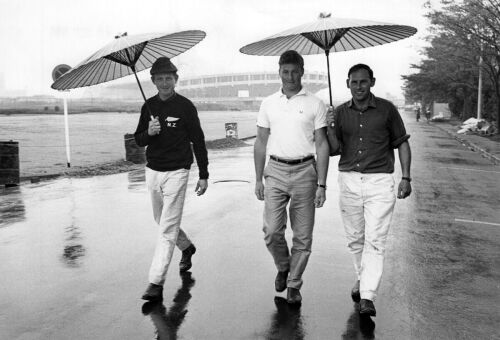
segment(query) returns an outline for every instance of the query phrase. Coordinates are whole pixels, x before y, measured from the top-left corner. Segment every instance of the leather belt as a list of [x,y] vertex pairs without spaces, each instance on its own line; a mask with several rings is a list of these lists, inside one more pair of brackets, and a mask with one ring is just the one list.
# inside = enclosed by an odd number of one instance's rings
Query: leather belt
[[270,160],[271,159],[278,162],[290,165],[294,165],[298,164],[314,159],[314,156],[312,155],[302,158],[298,159],[287,160],[289,159],[282,159],[275,156],[270,156]]

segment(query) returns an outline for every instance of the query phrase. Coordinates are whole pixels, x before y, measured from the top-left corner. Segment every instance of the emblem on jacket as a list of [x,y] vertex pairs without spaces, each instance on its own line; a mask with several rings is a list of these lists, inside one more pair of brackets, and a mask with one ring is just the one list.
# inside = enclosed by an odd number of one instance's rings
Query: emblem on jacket
[[176,127],[177,121],[181,118],[171,117],[168,116],[165,120],[167,125],[167,127]]

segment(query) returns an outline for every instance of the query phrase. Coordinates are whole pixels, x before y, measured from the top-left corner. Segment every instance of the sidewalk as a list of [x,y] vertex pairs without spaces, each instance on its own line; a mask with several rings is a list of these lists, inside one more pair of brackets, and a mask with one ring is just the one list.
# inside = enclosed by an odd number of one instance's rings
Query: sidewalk
[[497,165],[500,164],[500,135],[488,136],[488,137],[475,134],[459,134],[457,133],[462,123],[458,118],[453,118],[449,121],[445,122],[428,122],[428,124],[433,125],[448,133],[450,135],[474,151],[481,153],[485,158],[489,159],[492,163]]

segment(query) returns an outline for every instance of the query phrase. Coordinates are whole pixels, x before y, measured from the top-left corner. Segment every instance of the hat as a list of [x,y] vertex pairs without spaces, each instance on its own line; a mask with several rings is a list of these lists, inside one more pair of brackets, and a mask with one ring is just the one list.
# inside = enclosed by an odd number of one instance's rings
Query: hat
[[153,64],[151,69],[150,72],[151,75],[162,73],[173,73],[177,72],[177,68],[175,66],[170,60],[169,58],[165,57],[159,57]]

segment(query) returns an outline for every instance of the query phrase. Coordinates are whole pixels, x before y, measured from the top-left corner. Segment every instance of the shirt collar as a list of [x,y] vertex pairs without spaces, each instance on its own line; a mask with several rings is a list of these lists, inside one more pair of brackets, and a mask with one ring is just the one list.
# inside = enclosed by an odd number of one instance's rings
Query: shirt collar
[[[298,96],[305,95],[307,94],[305,89],[303,85],[301,89],[297,94],[296,94],[289,98],[292,98]],[[287,96],[283,93],[282,88],[283,87],[280,87],[279,94],[280,98],[281,97]]]
[[[367,107],[377,108],[376,103],[375,96],[371,93],[370,96]],[[349,105],[347,105],[351,108],[354,107],[354,103],[352,97],[350,101],[349,100]]]

